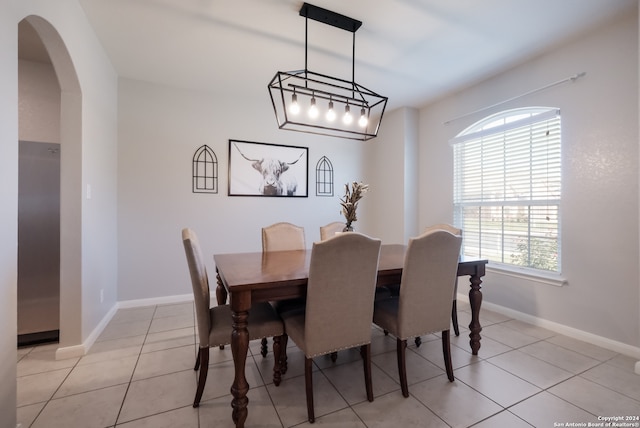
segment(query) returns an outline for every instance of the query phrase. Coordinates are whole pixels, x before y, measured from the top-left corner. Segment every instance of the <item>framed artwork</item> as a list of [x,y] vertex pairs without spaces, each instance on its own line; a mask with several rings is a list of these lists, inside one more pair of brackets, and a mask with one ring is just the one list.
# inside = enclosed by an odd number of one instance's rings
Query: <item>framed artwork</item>
[[229,140],[229,168],[228,191],[229,196],[297,197],[308,197],[308,147],[288,146],[238,140]]

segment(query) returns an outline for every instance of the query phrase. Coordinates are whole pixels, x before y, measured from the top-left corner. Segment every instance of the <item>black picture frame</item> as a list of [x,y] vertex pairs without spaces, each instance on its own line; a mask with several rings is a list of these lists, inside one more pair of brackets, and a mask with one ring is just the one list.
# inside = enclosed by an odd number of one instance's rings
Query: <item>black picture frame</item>
[[275,144],[229,139],[228,196],[288,197],[308,197],[308,147],[288,146]]

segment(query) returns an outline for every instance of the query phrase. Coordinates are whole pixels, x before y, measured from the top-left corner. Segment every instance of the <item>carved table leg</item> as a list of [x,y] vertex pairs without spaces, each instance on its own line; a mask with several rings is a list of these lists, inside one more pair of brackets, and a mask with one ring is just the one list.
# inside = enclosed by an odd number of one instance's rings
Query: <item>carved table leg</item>
[[218,273],[217,274],[216,276],[217,280],[216,295],[217,303],[218,305],[222,305],[226,304],[227,298],[227,292]]
[[247,394],[249,386],[245,376],[245,365],[248,352],[249,336],[247,327],[248,311],[234,311],[232,312],[233,324],[233,330],[231,340],[231,347],[235,369],[235,376],[234,381],[231,387],[231,392],[234,397],[231,404],[233,409],[232,418],[236,428],[243,428],[248,414],[247,406],[248,402]]
[[[217,303],[218,305],[222,305],[226,304],[227,296],[227,292],[218,273],[216,268],[217,275],[216,276],[217,280],[216,295]],[[218,349],[224,349],[224,345],[220,345]]]
[[469,327],[470,331],[469,338],[470,336],[470,345],[473,355],[478,355],[478,351],[480,348],[480,340],[481,338],[480,333],[482,329],[479,320],[479,316],[482,299],[481,285],[482,281],[478,275],[473,275],[470,277],[471,287],[469,294],[469,299],[472,315]]

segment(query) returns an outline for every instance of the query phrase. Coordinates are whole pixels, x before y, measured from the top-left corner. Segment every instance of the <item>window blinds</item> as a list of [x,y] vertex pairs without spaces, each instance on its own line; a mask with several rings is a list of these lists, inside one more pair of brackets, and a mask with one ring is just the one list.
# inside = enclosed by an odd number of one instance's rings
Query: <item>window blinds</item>
[[561,132],[559,110],[552,109],[539,114],[531,113],[524,115],[520,109],[516,115],[501,117],[498,121],[494,119],[483,127],[473,127],[471,131],[452,140],[454,152],[454,204],[455,222],[464,229],[464,255],[487,258],[491,261],[554,271],[559,271],[558,243],[561,191]]

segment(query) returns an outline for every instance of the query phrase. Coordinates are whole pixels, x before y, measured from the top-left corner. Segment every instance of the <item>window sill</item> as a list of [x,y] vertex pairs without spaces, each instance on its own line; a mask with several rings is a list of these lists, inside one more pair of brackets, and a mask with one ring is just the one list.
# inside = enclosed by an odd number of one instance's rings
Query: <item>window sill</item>
[[547,273],[540,271],[535,271],[530,269],[520,268],[494,263],[489,263],[486,269],[488,272],[492,272],[520,279],[523,279],[540,283],[559,287],[567,285],[568,283],[567,279],[556,273]]

